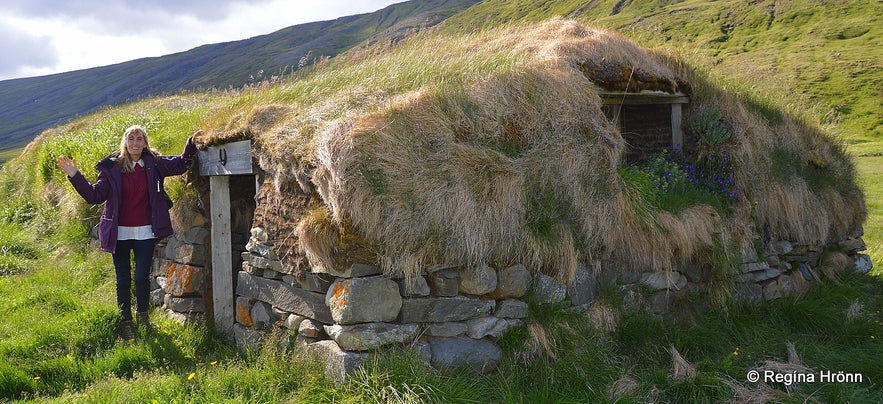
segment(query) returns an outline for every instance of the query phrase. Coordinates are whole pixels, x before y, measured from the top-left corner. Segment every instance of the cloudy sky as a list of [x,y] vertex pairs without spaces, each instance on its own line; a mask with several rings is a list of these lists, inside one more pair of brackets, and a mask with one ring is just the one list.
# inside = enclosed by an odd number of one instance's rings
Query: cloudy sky
[[191,49],[200,45],[237,40],[270,33],[288,26],[374,11],[405,0],[101,0],[3,0],[0,16],[0,80],[44,75],[112,64],[144,57],[159,56]]

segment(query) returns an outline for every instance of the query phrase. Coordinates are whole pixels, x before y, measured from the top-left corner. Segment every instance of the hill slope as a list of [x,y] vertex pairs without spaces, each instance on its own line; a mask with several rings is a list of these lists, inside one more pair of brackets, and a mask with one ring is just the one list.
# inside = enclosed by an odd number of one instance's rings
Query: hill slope
[[203,46],[188,51],[160,57],[140,59],[108,66],[40,77],[0,81],[0,151],[23,146],[43,130],[80,115],[87,114],[103,106],[114,105],[153,95],[173,93],[184,90],[237,87],[294,69],[322,57],[331,57],[365,42],[395,41],[410,33],[433,25],[474,4],[478,0],[421,0],[392,5],[377,12],[294,26],[269,34],[244,40]]

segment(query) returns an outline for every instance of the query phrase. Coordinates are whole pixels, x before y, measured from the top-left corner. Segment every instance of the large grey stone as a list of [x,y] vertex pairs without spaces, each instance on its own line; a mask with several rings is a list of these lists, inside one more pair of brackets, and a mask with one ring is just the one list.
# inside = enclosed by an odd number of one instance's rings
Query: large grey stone
[[495,338],[499,338],[512,327],[524,323],[520,320],[501,319],[491,316],[485,316],[487,317],[478,318],[467,321],[467,334],[470,338],[479,339],[489,336]]
[[258,351],[262,346],[264,334],[251,328],[238,323],[235,323],[233,327],[234,335],[234,339],[238,349],[242,351]]
[[869,272],[873,268],[873,264],[869,255],[865,254],[856,254],[855,257],[854,271],[858,273],[865,274]]
[[265,243],[269,241],[269,235],[265,229],[261,227],[255,227],[250,230],[251,236],[254,239],[259,242]]
[[432,354],[431,359],[432,366],[438,369],[452,369],[464,367],[480,372],[494,370],[502,357],[502,351],[495,343],[485,340],[477,340],[469,338],[431,338],[429,341]]
[[277,272],[286,273],[280,260],[276,259],[271,259],[251,253],[247,252],[243,252],[241,255],[244,261],[248,262],[252,267],[260,269],[269,269]]
[[572,305],[579,306],[593,302],[597,297],[599,293],[599,285],[596,279],[586,268],[582,263],[577,268],[573,281],[567,285],[567,295],[570,299]]
[[492,268],[486,265],[473,266],[460,271],[459,289],[461,293],[476,295],[483,295],[491,292],[496,289],[498,280],[496,271]]
[[276,307],[289,312],[299,314],[329,324],[334,322],[331,315],[331,311],[325,303],[325,295],[307,291],[287,285],[280,281],[266,279],[243,272],[238,272],[238,280],[236,288],[237,295],[254,298],[271,304]]
[[552,304],[562,302],[566,297],[566,285],[549,276],[542,274],[537,274],[534,278],[534,286],[533,295],[537,302],[543,304]]
[[496,304],[496,308],[494,312],[494,316],[500,318],[514,318],[519,319],[528,317],[529,312],[529,307],[527,303],[516,299],[508,299],[500,301]]
[[430,295],[431,291],[426,279],[422,276],[416,276],[411,283],[403,279],[395,280],[399,287],[400,295],[408,297],[425,297]]
[[799,263],[797,270],[801,273],[805,280],[811,282],[820,280],[820,278],[812,267],[806,263]]
[[415,338],[420,329],[419,324],[364,323],[366,324],[346,325],[335,324],[325,326],[326,333],[337,342],[340,347],[347,350],[363,351],[375,349],[382,346],[390,344],[410,342]]
[[314,320],[308,318],[303,320],[302,320],[298,326],[298,335],[306,338],[317,339],[325,337],[324,324]]
[[168,294],[164,295],[164,303],[167,308],[176,312],[186,313],[193,312],[201,313],[205,311],[205,303],[203,297],[174,297]]
[[779,277],[777,280],[780,289],[781,289],[783,296],[791,296],[795,290],[795,286],[793,281],[793,277],[786,274]]
[[350,278],[339,279],[332,284],[325,296],[325,302],[331,311],[332,319],[339,324],[350,324],[380,322],[389,322],[395,320],[402,306],[402,298],[398,290],[398,285],[393,281],[382,276]]
[[197,245],[205,245],[209,235],[210,235],[210,231],[203,227],[191,227],[183,236],[183,240],[185,243]]
[[360,368],[361,364],[364,359],[368,358],[367,354],[345,351],[339,347],[335,341],[331,340],[326,340],[308,344],[307,346],[309,351],[321,357],[324,361],[326,365],[325,372],[326,377],[339,384],[346,383],[351,375]]
[[489,314],[495,308],[495,300],[484,300],[462,296],[454,297],[420,298],[403,299],[400,318],[401,323],[435,323],[467,320]]
[[451,297],[459,295],[459,273],[452,270],[446,269],[444,270],[436,271],[429,275],[428,282],[432,294],[439,297]]
[[303,316],[296,314],[289,314],[284,321],[284,325],[287,329],[292,330],[299,330],[300,324],[307,318]]
[[783,272],[777,268],[767,268],[766,270],[751,273],[752,279],[756,282],[760,282],[778,277]]
[[183,243],[176,243],[173,254],[172,260],[176,262],[196,266],[204,266],[206,261],[207,253],[205,245],[198,245]]
[[443,323],[436,323],[428,324],[425,329],[425,334],[429,336],[440,337],[455,337],[466,333],[468,329],[467,323],[459,322],[447,322]]
[[272,246],[260,242],[253,238],[250,238],[245,247],[247,251],[259,256],[267,258],[273,260],[278,260],[279,257],[273,252]]
[[642,276],[641,283],[646,286],[655,291],[668,289],[669,290],[679,290],[685,287],[687,282],[685,277],[677,271],[658,271],[645,274]]
[[768,255],[783,255],[791,253],[794,249],[794,245],[788,241],[782,240],[770,243],[767,247],[767,251]]
[[763,271],[770,268],[769,262],[764,261],[762,262],[750,262],[741,264],[741,273],[748,273],[752,272]]
[[270,307],[267,303],[258,301],[252,305],[250,312],[253,323],[253,327],[261,329],[267,328],[272,325],[272,322],[270,314]]
[[161,306],[164,302],[165,292],[163,288],[158,288],[150,291],[150,301],[151,305],[157,306]]
[[494,291],[490,293],[490,296],[497,300],[513,298],[519,298],[525,295],[530,288],[531,276],[530,272],[521,264],[517,264],[500,270],[498,276],[498,282],[497,287]]

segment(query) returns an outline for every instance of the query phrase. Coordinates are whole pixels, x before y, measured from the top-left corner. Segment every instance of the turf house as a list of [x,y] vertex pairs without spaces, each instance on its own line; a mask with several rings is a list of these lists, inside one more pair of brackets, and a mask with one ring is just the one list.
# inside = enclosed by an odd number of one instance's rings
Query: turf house
[[156,248],[153,301],[181,317],[207,315],[242,348],[255,347],[272,337],[304,343],[328,355],[329,371],[341,378],[372,351],[387,344],[408,344],[435,367],[468,366],[480,370],[492,367],[501,354],[494,340],[525,321],[530,304],[557,304],[588,311],[602,289],[621,294],[622,308],[666,313],[690,292],[706,295],[711,304],[729,299],[766,300],[804,293],[818,279],[869,265],[861,237],[866,211],[852,164],[841,147],[812,126],[719,88],[691,66],[665,54],[641,48],[620,35],[557,18],[543,23],[445,39],[446,43],[401,43],[395,52],[365,56],[348,71],[314,78],[316,86],[337,85],[335,96],[316,99],[306,93],[288,103],[261,105],[212,132],[199,155],[198,198],[176,201],[173,211],[177,233]]

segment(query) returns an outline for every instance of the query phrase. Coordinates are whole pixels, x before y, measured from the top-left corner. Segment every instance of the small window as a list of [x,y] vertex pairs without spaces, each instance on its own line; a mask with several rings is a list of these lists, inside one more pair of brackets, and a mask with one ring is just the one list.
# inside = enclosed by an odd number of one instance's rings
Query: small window
[[607,118],[615,123],[627,144],[627,148],[624,158],[623,164],[640,164],[648,161],[656,154],[663,150],[681,146],[683,142],[681,127],[681,105],[689,101],[687,97],[680,94],[649,95],[645,94],[601,94],[604,102],[603,110]]

